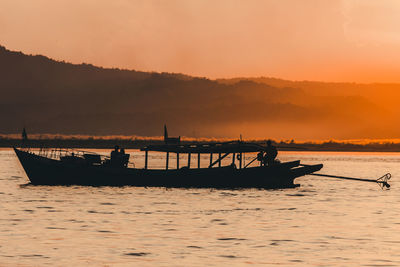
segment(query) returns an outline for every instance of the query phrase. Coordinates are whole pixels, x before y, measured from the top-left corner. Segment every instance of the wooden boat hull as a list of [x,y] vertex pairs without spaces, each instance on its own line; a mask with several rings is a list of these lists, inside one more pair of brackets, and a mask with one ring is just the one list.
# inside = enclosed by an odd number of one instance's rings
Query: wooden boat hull
[[289,188],[297,186],[294,182],[295,178],[312,173],[321,169],[323,164],[299,167],[301,161],[296,161],[278,164],[268,167],[254,167],[239,169],[230,166],[217,168],[205,168],[195,169],[183,168],[176,170],[156,170],[129,168],[117,168],[108,166],[100,165],[78,164],[68,163],[44,157],[28,152],[14,148],[15,152],[31,183],[35,185],[72,185],[95,186],[126,186],[202,188]]

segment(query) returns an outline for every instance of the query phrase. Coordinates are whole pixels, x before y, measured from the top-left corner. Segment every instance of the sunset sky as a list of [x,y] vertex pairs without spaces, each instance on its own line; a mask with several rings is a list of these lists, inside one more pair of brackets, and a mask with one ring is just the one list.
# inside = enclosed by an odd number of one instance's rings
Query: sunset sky
[[42,54],[56,59],[77,63],[85,62],[106,67],[115,67],[147,71],[176,72],[213,78],[244,76],[265,76],[296,80],[342,81],[361,82],[400,82],[400,0],[308,0],[304,1],[290,0],[201,0],[195,1],[181,0],[159,1],[147,0],[37,0],[33,1],[19,0],[0,0],[0,44],[10,49],[30,54]]

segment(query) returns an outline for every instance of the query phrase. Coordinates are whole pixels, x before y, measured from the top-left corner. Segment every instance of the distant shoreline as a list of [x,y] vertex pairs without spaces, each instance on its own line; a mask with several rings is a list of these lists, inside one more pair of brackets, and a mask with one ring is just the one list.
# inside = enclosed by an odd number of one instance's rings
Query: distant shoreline
[[[33,148],[73,148],[80,149],[84,148],[89,149],[112,149],[116,144],[126,149],[139,149],[148,145],[163,144],[163,141],[159,139],[112,139],[90,138],[65,138],[63,139],[35,139],[29,140],[26,146]],[[400,143],[395,143],[389,142],[379,143],[379,142],[363,144],[358,144],[347,142],[330,141],[319,143],[307,142],[301,143],[280,141],[275,143],[279,151],[306,151],[347,152],[400,152]],[[0,148],[4,148],[21,147],[22,144],[21,139],[13,138],[0,138]],[[189,141],[183,140],[181,144],[198,143],[208,143],[211,141]],[[246,142],[255,142],[265,146],[265,140],[246,140]],[[227,140],[214,140],[213,142],[222,142]]]

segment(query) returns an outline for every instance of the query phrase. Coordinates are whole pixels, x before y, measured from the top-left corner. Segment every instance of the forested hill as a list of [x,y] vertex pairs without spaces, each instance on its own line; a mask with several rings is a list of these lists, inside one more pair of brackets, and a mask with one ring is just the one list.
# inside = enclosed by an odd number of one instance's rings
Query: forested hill
[[19,132],[24,125],[33,133],[45,133],[107,135],[142,135],[153,136],[162,134],[163,125],[167,122],[171,135],[184,135],[194,137],[235,137],[241,134],[248,137],[295,138],[364,138],[366,133],[375,134],[377,138],[387,138],[399,134],[398,128],[382,131],[380,127],[387,127],[381,118],[388,118],[388,111],[384,107],[358,92],[335,95],[324,95],[300,86],[286,86],[271,85],[262,80],[244,78],[229,82],[188,76],[183,74],[155,73],[126,70],[101,68],[88,64],[73,64],[56,61],[40,55],[27,55],[0,47],[0,133],[6,134]]

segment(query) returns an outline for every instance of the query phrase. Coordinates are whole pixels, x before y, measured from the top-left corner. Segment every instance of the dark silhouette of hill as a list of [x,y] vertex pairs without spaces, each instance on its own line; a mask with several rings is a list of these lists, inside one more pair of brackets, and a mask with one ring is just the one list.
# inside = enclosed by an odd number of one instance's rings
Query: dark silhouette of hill
[[400,95],[400,84],[388,83],[372,83],[370,84],[329,82],[306,81],[292,81],[274,78],[264,77],[253,78],[243,77],[238,78],[228,79],[218,79],[218,82],[225,84],[234,84],[240,81],[251,81],[279,88],[298,88],[309,94],[316,96],[334,97],[347,96],[362,96],[369,101],[385,107],[385,109],[399,112],[397,106],[398,98]]
[[50,133],[104,135],[116,134],[161,135],[163,125],[167,123],[172,135],[181,135],[199,137],[236,137],[240,132],[248,137],[303,138],[363,138],[367,137],[388,138],[400,133],[398,128],[383,131],[382,127],[387,127],[388,123],[381,118],[387,117],[387,109],[360,91],[337,93],[320,93],[317,86],[300,86],[295,82],[270,82],[266,80],[242,78],[235,80],[212,80],[180,74],[143,72],[131,70],[109,69],[98,67],[88,64],[77,64],[55,61],[44,56],[34,56],[8,50],[0,46],[0,133],[6,134],[19,132],[24,124],[33,133]]

